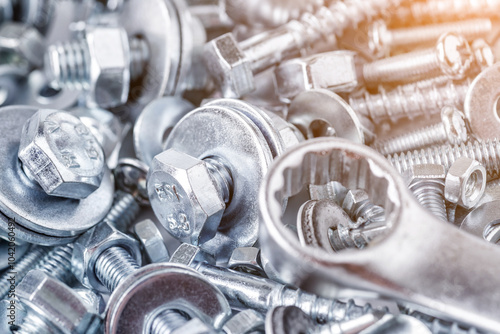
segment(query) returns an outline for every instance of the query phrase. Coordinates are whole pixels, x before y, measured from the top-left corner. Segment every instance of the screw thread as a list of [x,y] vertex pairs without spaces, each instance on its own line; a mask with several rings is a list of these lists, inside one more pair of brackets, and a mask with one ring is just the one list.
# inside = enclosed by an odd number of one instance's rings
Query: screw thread
[[134,196],[128,193],[119,190],[115,192],[113,204],[110,210],[103,220],[123,232],[128,230],[131,225],[137,216],[140,210],[139,205],[135,199]]
[[444,126],[442,123],[438,123],[413,132],[392,138],[376,142],[372,147],[380,153],[384,155],[389,155],[395,153],[404,152],[417,149],[428,146],[445,143],[448,139],[448,137]]
[[69,283],[73,276],[71,271],[72,266],[71,262],[73,251],[73,244],[68,244],[55,247],[47,254],[44,256],[36,268],[50,275],[56,279],[64,283]]
[[227,205],[230,202],[233,190],[233,182],[231,174],[229,169],[220,161],[213,157],[209,158],[205,158],[204,161],[211,175],[215,181],[218,189],[221,196],[224,200]]
[[48,254],[51,248],[46,247],[36,246],[32,246],[19,261],[15,263],[14,268],[9,268],[7,272],[0,276],[0,299],[4,299],[7,295],[10,289],[10,284],[8,280],[10,276],[9,272],[16,272],[16,282],[20,282],[28,272],[36,267],[42,258]]
[[183,325],[188,322],[189,318],[185,314],[175,310],[167,309],[156,316],[152,321],[151,325],[150,334],[171,334],[174,330],[179,328]]
[[19,327],[14,333],[19,334],[50,334],[54,333],[53,329],[48,323],[33,312],[28,312],[24,318],[22,323]]
[[375,123],[380,123],[387,120],[395,122],[403,118],[413,119],[420,116],[437,114],[441,112],[442,108],[447,105],[462,108],[469,85],[468,81],[457,83],[450,81],[445,85],[440,85],[432,84],[428,87],[421,87],[418,83],[404,86],[400,86],[394,90],[387,92],[382,89],[379,94],[372,94],[366,93],[362,98],[352,98],[348,101],[355,111],[370,118]]
[[109,248],[102,253],[97,260],[95,266],[95,272],[98,279],[107,287],[110,292],[114,291],[117,286],[127,277],[140,267],[133,257],[123,248],[118,246],[114,246]]
[[480,333],[474,328],[466,328],[460,325],[455,322],[450,322],[446,321],[423,314],[419,312],[412,312],[409,310],[402,310],[407,314],[419,320],[423,323],[435,334],[476,334]]
[[423,207],[427,209],[437,217],[444,221],[448,221],[444,196],[444,178],[443,180],[438,180],[418,181],[410,185],[410,189],[418,201]]
[[450,145],[432,147],[425,149],[388,156],[389,162],[401,173],[406,170],[411,166],[421,164],[439,164],[444,166],[446,170],[460,157],[464,156],[478,161],[485,166],[488,174],[491,178],[500,175],[500,143],[497,139],[481,142],[477,141],[452,146]]
[[380,320],[384,313],[378,312],[374,312],[363,315],[358,318],[338,323],[330,323],[323,325],[317,326],[308,332],[310,334],[327,334],[350,333],[357,333],[369,328]]

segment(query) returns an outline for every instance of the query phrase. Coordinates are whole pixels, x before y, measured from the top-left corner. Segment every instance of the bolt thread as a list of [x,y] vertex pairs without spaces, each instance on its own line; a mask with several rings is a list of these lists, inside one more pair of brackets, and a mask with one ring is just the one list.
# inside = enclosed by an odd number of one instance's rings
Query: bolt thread
[[353,109],[360,114],[368,117],[375,123],[379,123],[387,120],[395,122],[403,118],[413,119],[422,116],[428,116],[440,113],[443,107],[448,105],[458,108],[462,108],[469,85],[469,81],[457,83],[450,81],[445,85],[430,84],[430,87],[421,87],[418,83],[404,86],[400,86],[394,90],[387,92],[382,89],[379,94],[370,94],[366,93],[362,98],[351,98],[349,102]]
[[134,196],[125,192],[119,190],[115,192],[113,204],[110,210],[103,220],[123,232],[127,231],[136,218],[139,213],[140,209],[139,205],[135,199]]
[[66,244],[68,245],[57,246],[52,249],[49,253],[45,255],[36,268],[44,272],[58,280],[64,283],[69,283],[73,277],[71,268],[72,268],[71,262],[73,251],[73,244]]
[[444,179],[441,180],[417,181],[410,185],[410,189],[418,201],[423,207],[427,209],[437,217],[444,221],[448,221],[446,210],[446,205],[444,197]]
[[481,142],[477,141],[455,145],[449,145],[432,147],[425,149],[388,156],[389,162],[401,173],[406,170],[411,166],[422,164],[438,164],[443,165],[447,171],[450,167],[458,158],[463,156],[480,162],[485,167],[490,178],[494,178],[500,174],[500,143],[497,139]]
[[174,330],[179,328],[183,325],[189,321],[187,315],[176,310],[167,309],[156,316],[152,321],[151,325],[150,334],[171,334]]
[[46,247],[36,246],[32,246],[19,261],[15,263],[14,268],[8,268],[7,272],[0,276],[0,299],[4,299],[7,295],[10,289],[10,284],[8,280],[12,274],[8,274],[14,272],[15,272],[16,282],[20,282],[30,270],[34,269],[38,264],[42,258],[48,254],[51,248]]
[[211,158],[205,158],[204,161],[211,175],[215,181],[217,187],[221,196],[226,204],[229,203],[232,195],[233,187],[233,182],[231,174],[228,168],[220,161],[213,157]]
[[404,135],[376,142],[372,147],[380,153],[384,155],[389,155],[395,153],[404,152],[417,149],[428,146],[445,143],[448,139],[448,137],[443,123],[439,123]]
[[[346,210],[345,206],[344,209],[349,216],[354,222],[356,228],[362,225],[367,225],[373,223],[381,222],[385,222],[385,209],[375,204],[369,200],[364,200],[356,203]],[[352,189],[347,192],[352,194]]]
[[109,248],[102,253],[97,260],[95,266],[95,272],[97,277],[107,288],[111,292],[127,277],[140,267],[137,262],[124,248],[117,246]]
[[32,312],[28,312],[24,318],[22,323],[19,327],[14,333],[19,334],[53,334],[54,332],[53,328],[43,319],[39,317],[39,316]]
[[317,326],[311,329],[308,333],[311,334],[327,334],[350,333],[357,333],[369,328],[373,325],[379,321],[383,314],[380,312],[372,312],[364,315],[358,318],[338,323],[330,323],[323,325]]
[[419,320],[429,328],[433,334],[478,334],[479,332],[474,328],[466,328],[460,325],[455,322],[450,322],[446,321],[423,314],[419,312],[412,312],[408,310],[402,310],[406,313]]

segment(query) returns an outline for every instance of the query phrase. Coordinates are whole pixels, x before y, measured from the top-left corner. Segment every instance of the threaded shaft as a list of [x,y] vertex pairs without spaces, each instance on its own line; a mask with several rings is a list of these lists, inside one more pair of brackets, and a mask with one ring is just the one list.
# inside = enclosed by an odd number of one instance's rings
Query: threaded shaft
[[395,122],[403,118],[413,119],[420,116],[437,114],[441,112],[442,108],[447,105],[462,108],[469,85],[469,81],[457,83],[450,81],[445,85],[440,85],[430,84],[430,87],[424,88],[419,87],[418,83],[399,87],[389,92],[382,91],[378,94],[366,94],[360,98],[352,98],[348,101],[355,111],[370,118],[375,123],[379,123],[387,120]]
[[73,244],[66,244],[68,245],[57,246],[52,249],[47,255],[45,255],[36,268],[43,271],[58,280],[64,283],[69,283],[73,277],[71,268],[72,268],[71,262],[73,251]]
[[380,320],[384,314],[380,312],[374,312],[363,315],[358,318],[338,323],[330,323],[323,325],[317,326],[308,332],[310,334],[327,334],[350,333],[357,333],[361,331],[370,327]]
[[156,316],[152,321],[150,330],[150,334],[169,334],[183,325],[188,322],[189,319],[187,315],[178,311],[170,309],[167,309]]
[[29,311],[24,318],[22,324],[18,327],[20,328],[14,332],[20,334],[50,334],[54,333],[53,329],[48,324],[48,323],[34,313]]
[[480,142],[476,141],[458,145],[448,145],[428,148],[416,151],[392,155],[388,157],[389,162],[401,173],[406,170],[411,166],[421,164],[439,164],[445,167],[446,172],[454,162],[460,157],[464,156],[478,161],[485,166],[489,177],[493,178],[500,175],[500,142],[496,139],[490,141]]
[[409,187],[418,201],[423,207],[427,209],[437,217],[444,221],[448,221],[446,210],[446,207],[444,195],[444,180],[439,180],[435,180],[417,181],[413,183]]
[[0,299],[4,299],[7,295],[10,289],[10,284],[8,280],[12,274],[8,274],[15,271],[16,283],[20,282],[30,270],[34,269],[38,264],[42,258],[48,254],[51,248],[46,247],[36,246],[32,246],[19,261],[15,263],[14,268],[9,268],[7,272],[0,276]]
[[479,332],[474,328],[467,328],[457,324],[456,322],[450,322],[446,321],[423,314],[419,312],[413,312],[409,310],[403,310],[404,313],[409,315],[419,320],[427,326],[431,330],[433,334],[478,334]]
[[448,139],[447,133],[443,124],[439,123],[404,135],[376,142],[372,147],[380,153],[386,155],[413,150],[432,145],[445,143]]
[[139,205],[135,199],[132,195],[119,190],[115,192],[113,204],[110,210],[103,220],[116,228],[120,231],[124,232],[128,230],[128,229],[134,221],[138,214],[140,210]]
[[114,246],[104,251],[97,260],[95,266],[95,272],[98,279],[107,287],[110,292],[114,291],[117,286],[127,277],[140,267],[138,264],[124,248],[118,246]]
[[221,195],[221,198],[223,198],[225,203],[228,204],[231,198],[233,190],[233,182],[231,174],[228,168],[226,168],[224,164],[215,158],[205,158],[204,161],[207,167],[215,181]]

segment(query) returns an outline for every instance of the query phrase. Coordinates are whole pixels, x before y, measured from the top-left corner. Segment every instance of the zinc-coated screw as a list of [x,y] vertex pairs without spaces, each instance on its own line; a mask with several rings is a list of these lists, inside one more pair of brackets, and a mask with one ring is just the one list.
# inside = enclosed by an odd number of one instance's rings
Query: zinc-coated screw
[[127,277],[140,267],[139,265],[126,249],[119,246],[115,246],[109,248],[102,253],[97,260],[94,269],[97,277],[107,288],[111,292]]
[[395,137],[375,142],[373,148],[382,154],[385,155],[413,150],[433,145],[448,143],[453,145],[464,143],[467,139],[467,129],[465,121],[465,116],[457,108],[447,106],[442,109],[441,116],[442,121],[436,124],[405,134]]
[[474,327],[468,328],[464,327],[455,322],[450,322],[446,321],[423,314],[419,312],[408,310],[410,309],[406,309],[402,311],[402,312],[416,318],[426,325],[433,333],[440,334],[477,334],[479,333]]
[[114,195],[113,205],[110,210],[106,216],[103,220],[118,229],[119,231],[126,232],[128,228],[133,222],[137,216],[140,210],[140,207],[136,200],[134,196],[121,190],[117,190]]
[[439,146],[388,156],[389,162],[401,173],[409,168],[410,166],[422,164],[439,164],[444,166],[447,172],[450,167],[459,157],[464,156],[479,161],[485,168],[490,178],[500,175],[500,143],[498,139],[482,142],[477,141],[465,143],[458,145],[449,145]]
[[54,247],[47,255],[43,257],[39,264],[34,268],[44,272],[60,281],[64,283],[69,283],[72,279],[73,275],[71,269],[71,260],[73,252],[73,245],[71,242],[70,244],[58,246]]
[[384,121],[396,122],[403,118],[411,119],[425,115],[431,115],[439,113],[444,106],[453,106],[457,108],[463,107],[464,100],[470,84],[469,80],[457,83],[450,81],[444,85],[438,85],[433,83],[415,84],[400,86],[393,90],[388,92],[381,90],[379,94],[373,94],[365,93],[364,97],[356,98],[350,98],[349,102],[352,108],[360,114],[368,117],[375,123],[380,123]]

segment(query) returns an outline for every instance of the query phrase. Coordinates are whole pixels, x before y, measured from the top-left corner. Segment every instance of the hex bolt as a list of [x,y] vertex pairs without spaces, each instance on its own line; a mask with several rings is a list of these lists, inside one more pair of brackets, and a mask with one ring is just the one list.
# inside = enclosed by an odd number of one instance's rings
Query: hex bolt
[[461,35],[468,40],[470,40],[487,35],[492,29],[491,19],[481,18],[468,20],[407,28],[392,29],[388,29],[386,22],[382,20],[375,21],[371,26],[369,32],[369,44],[370,48],[376,55],[381,56],[388,55],[391,50],[407,46],[427,44],[431,44],[438,40],[441,35],[447,33],[455,33]]
[[373,148],[384,155],[389,155],[395,153],[404,152],[421,148],[432,145],[443,144],[447,142],[452,145],[464,143],[468,137],[467,128],[464,114],[455,108],[450,106],[445,106],[441,112],[441,122],[412,132],[395,137],[378,141],[374,143]]
[[356,1],[334,2],[328,7],[322,7],[313,14],[305,13],[299,21],[294,20],[274,30],[266,32],[239,43],[234,38],[231,34],[222,35],[206,44],[204,56],[208,69],[212,76],[218,82],[224,97],[240,97],[254,90],[254,75],[276,65],[282,61],[296,56],[300,54],[305,55],[312,46],[325,39],[331,44],[336,44],[336,38],[341,37],[346,29],[357,27],[361,22],[369,20],[384,10],[400,3],[400,0],[383,1],[377,0],[372,0],[361,3]]
[[486,169],[489,178],[495,178],[495,176],[500,175],[500,143],[498,139],[487,141],[474,141],[457,145],[448,145],[432,147],[388,156],[389,162],[401,173],[414,165],[430,163],[431,164],[438,164],[443,165],[447,171],[455,161],[460,157],[464,156],[471,159],[476,160],[482,164]]
[[440,37],[435,48],[416,51],[387,58],[375,61],[364,65],[362,69],[362,74],[366,85],[371,86],[383,83],[399,83],[411,81],[416,81],[431,77],[435,77],[444,74],[455,80],[464,78],[474,59],[472,51],[467,41],[462,36],[448,33]]
[[422,164],[411,166],[403,175],[407,183],[408,187],[413,193],[419,203],[440,219],[444,221],[448,221],[444,192],[446,174],[445,169],[442,165],[434,164]]
[[470,83],[468,80],[464,82],[454,82],[450,81],[443,85],[439,85],[425,82],[426,87],[422,87],[417,83],[403,86],[399,86],[395,89],[387,92],[383,89],[377,94],[373,94],[365,93],[363,97],[353,98],[349,98],[349,103],[354,110],[360,114],[370,118],[376,124],[386,121],[396,122],[403,118],[413,119],[420,116],[440,113],[444,106],[452,106],[462,109]]

